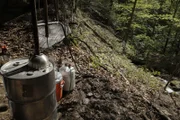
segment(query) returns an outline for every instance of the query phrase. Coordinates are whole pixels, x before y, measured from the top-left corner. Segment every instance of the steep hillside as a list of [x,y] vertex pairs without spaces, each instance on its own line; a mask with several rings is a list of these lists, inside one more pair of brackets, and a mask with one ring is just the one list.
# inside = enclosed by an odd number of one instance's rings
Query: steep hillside
[[[121,40],[115,37],[112,30],[108,27],[96,21],[89,18],[88,15],[78,10],[77,15],[75,19],[76,25],[72,25],[72,34],[68,37],[75,42],[71,47],[72,52],[77,66],[76,87],[74,91],[63,97],[59,104],[58,109],[61,120],[87,120],[91,119],[98,120],[144,120],[179,120],[180,102],[179,95],[175,94],[169,94],[163,91],[163,84],[150,74],[142,69],[135,66],[125,56],[121,54]],[[32,33],[29,26],[30,26],[29,21],[22,20],[18,20],[7,24],[0,30],[0,38],[6,41],[12,56],[12,58],[27,56],[27,53],[32,53],[32,47],[26,47],[27,45],[32,46]],[[71,56],[66,47],[61,42],[56,44],[51,48],[41,51],[54,59],[58,66],[60,59],[71,61]],[[0,120],[9,117],[9,111],[0,113]],[[4,92],[0,93],[0,103],[4,103],[7,104],[7,100],[3,96]],[[1,83],[0,90],[4,89]]]

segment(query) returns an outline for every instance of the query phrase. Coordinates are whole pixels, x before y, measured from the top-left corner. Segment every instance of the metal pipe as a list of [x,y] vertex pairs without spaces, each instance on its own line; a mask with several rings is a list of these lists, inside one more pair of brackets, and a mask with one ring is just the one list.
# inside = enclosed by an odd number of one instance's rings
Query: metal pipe
[[55,12],[56,16],[56,20],[59,21],[59,0],[54,0]]
[[38,10],[40,11],[41,6],[39,5],[41,5],[41,1],[39,0],[38,1]]
[[[61,23],[58,21],[51,21],[53,22],[48,22],[48,25],[57,24]],[[46,24],[44,23],[38,23],[38,26],[44,26]]]
[[38,33],[37,20],[37,16],[36,5],[36,1],[35,0],[31,0],[31,4],[32,12],[31,10],[32,17],[33,31],[34,37],[35,51],[35,55],[39,55],[40,54],[39,45],[39,37]]
[[48,24],[48,5],[47,0],[44,0],[44,12],[45,20],[44,18],[45,22],[45,35],[48,39],[49,35]]

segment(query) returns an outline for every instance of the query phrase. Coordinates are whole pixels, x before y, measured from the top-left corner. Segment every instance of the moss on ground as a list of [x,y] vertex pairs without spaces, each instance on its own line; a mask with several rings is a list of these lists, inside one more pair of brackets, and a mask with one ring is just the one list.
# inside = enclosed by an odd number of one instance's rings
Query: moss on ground
[[[130,83],[136,86],[140,86],[143,85],[139,83],[143,83],[149,90],[155,89],[156,91],[160,85],[159,81],[154,77],[152,76],[150,72],[145,71],[143,68],[139,68],[132,64],[130,60],[125,56],[121,54],[122,50],[122,47],[121,40],[116,37],[113,33],[97,24],[91,19],[87,17],[85,17],[89,15],[82,13],[82,12],[78,10],[77,15],[78,15],[76,19],[77,23],[80,23],[76,29],[73,29],[73,34],[79,38],[87,43],[92,49],[99,59],[95,58],[91,52],[89,50],[89,55],[90,55],[92,59],[92,63],[90,67],[98,68],[99,66],[103,66],[105,67],[113,74],[120,77],[122,73],[130,82]],[[83,48],[86,47],[85,45]],[[129,46],[128,49],[130,49]],[[88,48],[85,49],[88,50]]]

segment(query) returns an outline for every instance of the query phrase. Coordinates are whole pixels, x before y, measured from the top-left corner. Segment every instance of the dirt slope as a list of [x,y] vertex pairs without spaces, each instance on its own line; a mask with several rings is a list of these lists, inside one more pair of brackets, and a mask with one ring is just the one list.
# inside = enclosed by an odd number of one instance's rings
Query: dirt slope
[[[162,85],[149,73],[147,73],[133,65],[125,56],[121,55],[121,44],[120,40],[116,38],[110,30],[101,26],[91,19],[87,17],[88,15],[78,11],[76,19],[77,25],[72,27],[73,32],[72,37],[78,45],[71,47],[73,55],[77,63],[77,65],[80,70],[76,77],[77,82],[75,90],[63,98],[59,104],[58,111],[61,115],[61,120],[142,120],[180,120],[179,110],[180,112],[180,100],[178,95],[170,95],[162,91]],[[32,47],[32,33],[29,26],[29,21],[21,20],[14,21],[5,25],[0,31],[0,39],[6,40],[13,59],[14,58],[25,56],[33,52]],[[61,43],[57,43],[51,48],[44,51],[43,52],[54,59],[57,64],[60,59],[71,61],[71,57],[65,46]],[[4,98],[3,84],[0,84],[0,103],[7,103],[7,99]],[[0,120],[6,120],[10,119],[9,109],[8,111],[0,113]],[[78,41],[77,38],[86,42],[90,47],[90,48],[82,42]],[[94,56],[98,56],[98,58]]]

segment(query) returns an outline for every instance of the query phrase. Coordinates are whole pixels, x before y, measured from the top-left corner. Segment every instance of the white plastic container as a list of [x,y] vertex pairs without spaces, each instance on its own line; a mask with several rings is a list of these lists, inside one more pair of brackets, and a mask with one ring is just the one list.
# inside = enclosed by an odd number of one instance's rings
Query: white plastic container
[[69,65],[69,66],[66,64],[62,66],[59,70],[61,73],[63,77],[63,79],[65,82],[63,89],[63,90],[67,92],[72,91],[75,87],[75,71],[74,67],[73,67]]

